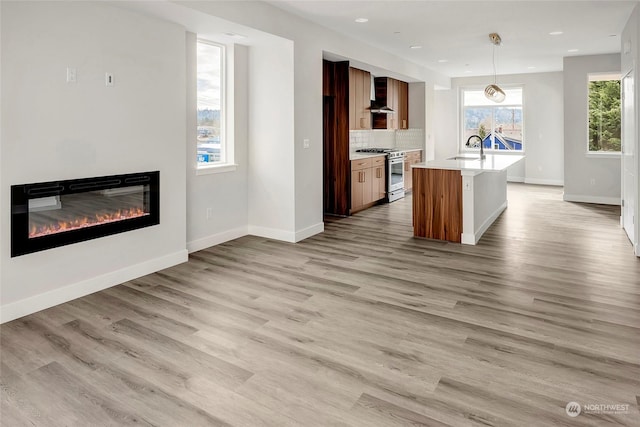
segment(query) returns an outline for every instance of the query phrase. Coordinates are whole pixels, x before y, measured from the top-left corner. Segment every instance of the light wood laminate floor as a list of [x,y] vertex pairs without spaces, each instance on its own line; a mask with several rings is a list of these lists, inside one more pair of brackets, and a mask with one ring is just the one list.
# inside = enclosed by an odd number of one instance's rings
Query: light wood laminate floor
[[[1,325],[1,426],[159,425],[164,426],[291,426],[510,425],[515,426],[640,425],[640,264],[619,225],[619,208],[562,202],[561,188],[509,185],[509,207],[475,247],[412,238],[410,198],[376,207],[347,218],[326,218],[326,232],[294,245],[256,237],[246,237],[192,254],[188,263]],[[583,404],[628,404],[628,411],[619,414],[585,413],[571,419],[564,410],[570,400]]]

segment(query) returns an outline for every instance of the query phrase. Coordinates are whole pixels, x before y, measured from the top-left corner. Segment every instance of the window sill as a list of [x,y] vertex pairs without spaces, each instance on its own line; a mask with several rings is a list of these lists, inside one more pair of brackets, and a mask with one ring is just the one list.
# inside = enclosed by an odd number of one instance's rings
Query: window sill
[[620,158],[622,153],[618,152],[595,152],[589,151],[585,154],[587,158]]
[[201,166],[197,166],[196,171],[196,176],[205,175],[232,172],[236,170],[238,165],[234,164],[224,163],[226,164],[205,165]]

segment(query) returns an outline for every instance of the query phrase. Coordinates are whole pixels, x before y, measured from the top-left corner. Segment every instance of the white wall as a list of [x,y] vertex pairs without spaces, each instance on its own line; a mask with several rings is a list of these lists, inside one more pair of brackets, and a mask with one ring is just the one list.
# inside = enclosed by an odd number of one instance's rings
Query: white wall
[[295,241],[294,158],[294,108],[293,47],[290,41],[282,39],[269,41],[249,48],[249,104],[248,205],[249,233],[288,241]]
[[621,175],[620,156],[597,157],[588,154],[588,75],[592,73],[609,72],[621,72],[621,61],[620,54],[568,57],[564,57],[564,114],[565,128],[564,133],[565,179],[564,200],[582,202],[613,204],[620,204]]
[[[538,73],[498,76],[498,83],[505,85],[523,85],[525,161],[517,164],[508,169],[509,181],[522,181],[533,184],[562,185],[564,172],[563,149],[564,132],[563,111],[563,89],[562,72]],[[452,79],[450,90],[436,90],[435,95],[436,108],[434,116],[435,158],[440,159],[451,157],[457,154],[460,144],[460,108],[459,103],[460,87],[483,87],[494,78],[485,76]]]
[[[0,244],[2,320],[7,320],[186,260],[185,239],[185,171],[185,33],[181,27],[102,4],[91,2],[1,2],[2,59],[1,146],[0,230],[3,238]],[[10,185],[142,171],[159,170],[161,178],[160,225],[10,259],[10,211]],[[67,66],[77,67],[77,84],[67,84],[65,80]],[[115,73],[115,86],[107,89],[104,82],[105,71]]]

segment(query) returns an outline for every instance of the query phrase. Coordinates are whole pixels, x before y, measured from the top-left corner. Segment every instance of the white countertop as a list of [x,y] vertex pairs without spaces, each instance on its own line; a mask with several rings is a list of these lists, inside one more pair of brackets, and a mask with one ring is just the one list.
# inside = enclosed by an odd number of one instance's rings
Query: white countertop
[[386,154],[382,153],[350,153],[350,157],[349,158],[351,161],[356,160],[360,160],[369,158],[380,157],[386,157]]
[[492,172],[501,171],[525,158],[521,155],[511,155],[487,154],[485,159],[479,160],[479,154],[459,154],[458,156],[467,158],[461,159],[451,159],[435,160],[411,165],[415,168],[438,169],[469,171],[482,172],[488,171]]

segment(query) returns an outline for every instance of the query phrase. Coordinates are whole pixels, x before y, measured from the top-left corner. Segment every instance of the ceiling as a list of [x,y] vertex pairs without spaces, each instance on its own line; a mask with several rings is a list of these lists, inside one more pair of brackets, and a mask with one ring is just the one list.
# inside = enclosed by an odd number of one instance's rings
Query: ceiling
[[[561,71],[564,57],[620,52],[622,30],[637,1],[599,1],[461,1],[399,0],[355,1],[273,0],[271,4],[353,38],[358,39],[413,62],[451,77],[489,75],[493,73],[492,56],[493,45],[489,41],[488,33],[497,32],[502,38],[503,44],[496,49],[498,74],[508,74]],[[367,18],[367,23],[355,23],[356,18]],[[412,50],[411,46],[422,46]],[[561,31],[559,35],[549,34]]]

